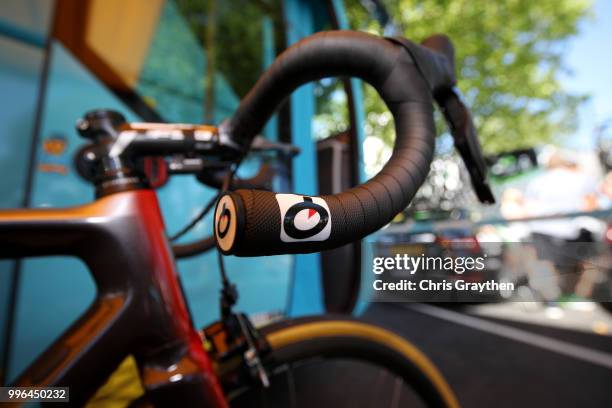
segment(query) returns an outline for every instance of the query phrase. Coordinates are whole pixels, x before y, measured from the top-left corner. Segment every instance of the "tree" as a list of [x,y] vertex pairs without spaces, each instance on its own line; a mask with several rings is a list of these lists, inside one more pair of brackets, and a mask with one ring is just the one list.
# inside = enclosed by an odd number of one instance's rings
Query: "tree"
[[[418,41],[438,32],[447,34],[452,38],[456,48],[456,58],[459,87],[473,112],[483,148],[487,154],[527,147],[552,141],[572,133],[576,127],[577,107],[586,99],[585,95],[570,94],[564,88],[559,74],[567,72],[563,59],[564,46],[569,38],[575,35],[581,22],[588,17],[591,5],[589,0],[514,0],[504,1],[478,0],[389,0],[383,2],[405,37]],[[369,113],[366,128],[367,135],[380,135],[387,145],[391,145],[395,134],[386,107],[373,89],[367,86],[365,94],[365,108]],[[366,10],[358,0],[346,0],[347,10],[352,27],[382,35],[382,27]],[[444,126],[438,126],[439,131],[445,131]]]

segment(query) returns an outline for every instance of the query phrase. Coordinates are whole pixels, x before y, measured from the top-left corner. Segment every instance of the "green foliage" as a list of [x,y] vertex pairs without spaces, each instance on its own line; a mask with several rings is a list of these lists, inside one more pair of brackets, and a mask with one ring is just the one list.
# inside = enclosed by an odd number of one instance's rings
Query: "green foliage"
[[349,113],[347,97],[342,80],[337,78],[325,78],[314,83],[314,89],[316,104],[316,108],[314,120],[314,135],[316,139],[321,139],[341,133],[347,130],[350,125]]
[[[586,99],[585,95],[569,94],[563,87],[559,74],[566,71],[563,62],[564,46],[567,40],[577,33],[580,23],[588,17],[591,5],[589,0],[514,0],[502,1],[480,0],[389,0],[384,2],[390,14],[407,38],[419,41],[434,33],[444,33],[451,37],[456,47],[458,86],[472,110],[484,150],[491,153],[532,146],[556,140],[573,132],[576,127],[577,107]],[[389,145],[394,136],[392,123],[384,119],[386,108],[373,89],[367,86],[365,94],[365,108],[368,113],[367,134],[379,136]],[[382,35],[382,28],[366,11],[357,0],[346,0],[347,9],[352,27]],[[439,126],[439,131],[445,131],[445,127]]]
[[275,28],[275,45],[280,46],[284,45],[283,26],[280,0],[234,0],[230,1],[218,0],[174,0],[179,9],[188,22],[192,31],[204,49],[207,58],[214,60],[214,71],[222,73],[231,86],[236,95],[243,97],[254,84],[263,71],[263,33],[262,24],[264,17],[269,19]]

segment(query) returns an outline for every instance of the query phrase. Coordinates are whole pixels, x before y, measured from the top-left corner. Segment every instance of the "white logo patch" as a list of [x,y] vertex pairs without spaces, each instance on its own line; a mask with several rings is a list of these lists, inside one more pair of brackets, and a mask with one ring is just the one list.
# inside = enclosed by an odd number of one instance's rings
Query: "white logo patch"
[[276,194],[276,199],[279,205],[281,226],[280,237],[282,242],[298,242],[321,241],[327,240],[331,233],[331,219],[328,205],[322,198],[291,194]]

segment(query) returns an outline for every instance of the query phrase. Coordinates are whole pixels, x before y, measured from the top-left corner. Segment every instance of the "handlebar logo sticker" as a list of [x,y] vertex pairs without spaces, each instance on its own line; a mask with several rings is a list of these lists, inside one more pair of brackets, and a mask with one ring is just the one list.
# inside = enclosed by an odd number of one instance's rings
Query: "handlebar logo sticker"
[[282,242],[296,242],[323,241],[329,238],[331,231],[331,220],[327,203],[321,197],[313,197],[290,194],[276,194],[276,198],[279,205],[281,217],[281,228],[280,237]]
[[218,244],[224,251],[228,251],[232,246],[234,242],[236,234],[236,210],[234,202],[229,195],[225,195],[220,200],[215,211],[215,232]]
[[227,234],[231,221],[231,213],[227,207],[227,203],[222,203],[221,214],[217,222],[217,229],[219,238],[224,238]]

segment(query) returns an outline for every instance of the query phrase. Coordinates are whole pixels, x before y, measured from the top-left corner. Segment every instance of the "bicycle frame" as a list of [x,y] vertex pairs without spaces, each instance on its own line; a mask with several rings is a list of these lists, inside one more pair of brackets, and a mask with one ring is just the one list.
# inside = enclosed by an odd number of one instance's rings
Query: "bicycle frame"
[[13,386],[70,386],[70,403],[81,406],[90,398],[127,355],[133,354],[138,364],[143,386],[152,402],[171,403],[179,394],[183,406],[193,405],[223,407],[227,404],[210,359],[203,348],[202,340],[193,326],[180,286],[174,261],[166,235],[156,193],[149,189],[137,189],[108,195],[90,204],[66,209],[37,209],[0,211],[0,258],[16,258],[30,256],[66,255],[79,257],[88,267],[97,285],[97,296],[90,308],[17,379]]

